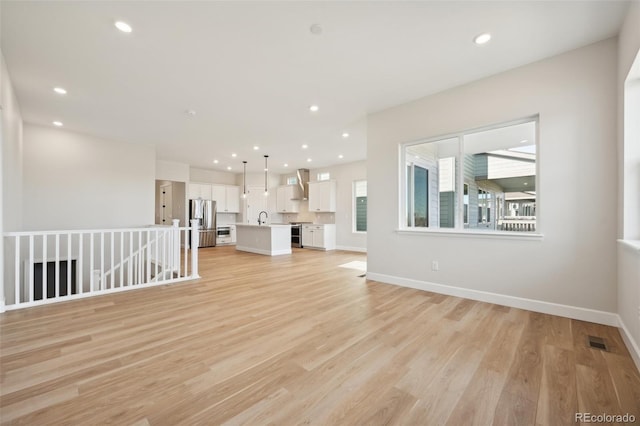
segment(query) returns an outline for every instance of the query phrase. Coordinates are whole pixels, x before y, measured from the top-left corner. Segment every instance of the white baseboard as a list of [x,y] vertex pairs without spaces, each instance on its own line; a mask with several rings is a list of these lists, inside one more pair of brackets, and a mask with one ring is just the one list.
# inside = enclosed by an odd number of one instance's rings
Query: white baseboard
[[458,287],[399,277],[376,273],[367,271],[367,279],[427,291],[496,304],[564,317],[618,327],[620,323],[618,315],[614,313],[536,300]]
[[362,248],[363,247],[359,247],[341,246],[336,246],[336,249],[339,250],[357,252],[366,253],[367,251],[366,247]]
[[640,349],[639,342],[636,342],[631,334],[620,316],[618,316],[619,328],[621,331],[621,335],[639,371],[640,371]]

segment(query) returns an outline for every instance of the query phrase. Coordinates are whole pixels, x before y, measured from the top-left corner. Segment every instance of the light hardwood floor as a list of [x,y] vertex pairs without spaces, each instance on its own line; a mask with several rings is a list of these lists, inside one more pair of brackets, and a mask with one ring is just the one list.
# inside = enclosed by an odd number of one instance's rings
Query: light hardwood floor
[[[335,425],[467,425],[550,425],[573,424],[575,412],[618,414],[632,413],[640,423],[640,376],[615,328],[368,281],[357,270],[338,267],[347,262],[365,260],[364,254],[296,249],[292,255],[271,257],[236,252],[231,246],[200,250],[202,280],[0,314],[1,422],[35,425],[82,424],[190,425],[197,424],[295,425],[300,424]],[[587,335],[603,336],[611,351],[607,352],[587,347]]]

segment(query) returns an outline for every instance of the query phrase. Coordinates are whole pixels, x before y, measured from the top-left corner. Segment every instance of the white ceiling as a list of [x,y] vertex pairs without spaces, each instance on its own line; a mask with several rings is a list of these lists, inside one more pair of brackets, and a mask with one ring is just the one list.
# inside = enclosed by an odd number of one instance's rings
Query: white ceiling
[[[278,172],[301,167],[318,167],[366,158],[366,115],[411,100],[616,35],[629,3],[617,1],[468,1],[253,2],[109,1],[1,1],[1,45],[25,121],[47,125],[57,119],[68,129],[120,141],[156,145],[158,159],[185,162],[200,168],[241,171],[241,160],[247,160],[249,172],[263,169],[263,154],[270,155],[270,171]],[[473,36],[486,31],[493,33],[492,42],[480,48],[472,42]],[[113,27],[116,20],[125,20],[134,30],[126,35]],[[69,90],[66,96],[55,95],[51,88],[61,86]],[[322,35],[313,35],[309,30],[312,24],[322,25]],[[313,115],[307,108],[316,102],[321,110]],[[189,109],[197,111],[193,118],[184,113]],[[340,135],[346,131],[352,135],[346,140]]]

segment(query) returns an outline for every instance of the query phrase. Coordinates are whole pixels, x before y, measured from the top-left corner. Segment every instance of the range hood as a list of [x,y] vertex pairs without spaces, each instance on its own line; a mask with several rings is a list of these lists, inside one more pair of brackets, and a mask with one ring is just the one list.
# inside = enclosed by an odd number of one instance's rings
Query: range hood
[[309,179],[309,169],[298,169],[296,173],[297,175],[297,181],[298,189],[297,194],[295,199],[302,200],[308,200],[308,193],[309,189],[308,185]]

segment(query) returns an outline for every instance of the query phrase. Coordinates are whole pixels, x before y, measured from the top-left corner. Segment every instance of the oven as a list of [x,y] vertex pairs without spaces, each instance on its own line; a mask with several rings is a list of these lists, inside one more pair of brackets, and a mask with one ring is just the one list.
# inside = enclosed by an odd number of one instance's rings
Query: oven
[[302,224],[291,224],[291,246],[294,247],[302,247]]
[[232,242],[231,231],[231,227],[229,226],[218,226],[216,229],[216,243],[219,244],[227,244]]

